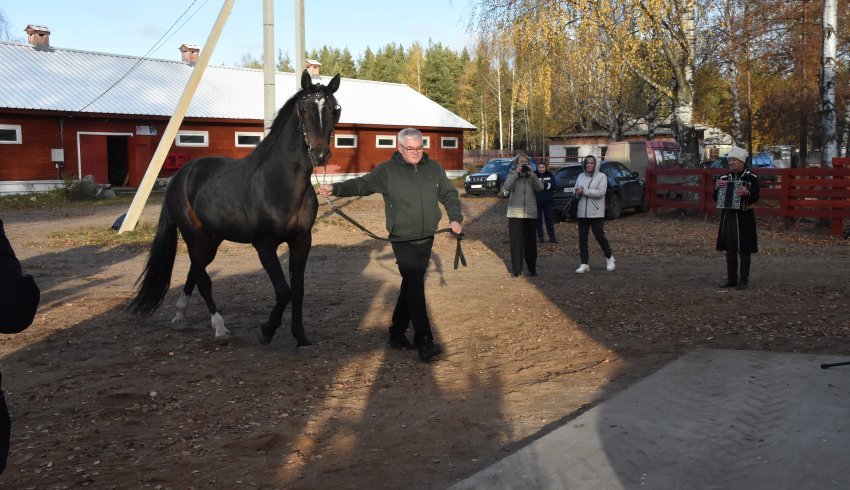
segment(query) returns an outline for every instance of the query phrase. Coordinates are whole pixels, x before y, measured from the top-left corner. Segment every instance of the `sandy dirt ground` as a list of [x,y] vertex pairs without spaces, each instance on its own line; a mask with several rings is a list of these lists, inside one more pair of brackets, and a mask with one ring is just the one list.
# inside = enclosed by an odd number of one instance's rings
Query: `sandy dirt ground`
[[[80,244],[70,237],[110,225],[127,206],[5,212],[1,215],[16,252],[42,288],[42,302],[34,325],[21,334],[0,336],[0,368],[13,422],[12,448],[1,488],[445,488],[550,431],[693,348],[718,348],[850,355],[850,310],[847,299],[850,244],[806,223],[786,232],[775,221],[761,220],[760,254],[754,256],[750,288],[744,292],[718,289],[725,272],[724,258],[713,249],[716,225],[672,211],[656,215],[627,213],[605,225],[617,259],[617,271],[608,273],[597,245],[591,242],[591,272],[577,276],[576,228],[572,222],[556,225],[560,243],[540,245],[539,277],[510,278],[504,200],[464,197],[467,268],[453,271],[454,241],[439,235],[427,283],[429,308],[437,337],[447,351],[437,362],[422,364],[413,352],[386,349],[386,334],[400,281],[390,247],[361,234],[322,206],[307,269],[305,312],[306,333],[318,347],[316,356],[300,355],[288,330],[290,313],[270,346],[260,346],[255,337],[273,302],[272,288],[251,247],[226,242],[211,267],[215,296],[232,337],[225,344],[214,341],[208,315],[198,294],[193,295],[187,319],[177,330],[170,325],[180,286],[175,280],[163,306],[144,321],[123,311],[148,252],[141,246]],[[383,211],[379,196],[339,201],[346,211],[376,232],[383,232]],[[185,278],[189,258],[180,250],[173,277]],[[159,206],[154,198],[141,220],[154,223]]]

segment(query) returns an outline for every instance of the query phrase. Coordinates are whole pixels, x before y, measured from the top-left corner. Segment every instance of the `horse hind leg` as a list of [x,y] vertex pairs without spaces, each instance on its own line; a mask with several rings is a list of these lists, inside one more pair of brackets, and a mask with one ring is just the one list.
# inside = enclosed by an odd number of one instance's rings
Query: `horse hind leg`
[[189,302],[189,299],[195,287],[195,281],[191,272],[189,272],[181,294],[177,302],[175,315],[171,323],[176,326],[180,326],[187,310]]
[[187,240],[191,262],[189,274],[197,286],[199,292],[207,305],[211,318],[211,326],[215,333],[215,340],[224,340],[228,338],[230,333],[225,327],[223,319],[219,313],[212,297],[212,284],[211,279],[206,271],[206,266],[210,264],[215,257],[220,242],[207,237],[198,237],[191,241]]

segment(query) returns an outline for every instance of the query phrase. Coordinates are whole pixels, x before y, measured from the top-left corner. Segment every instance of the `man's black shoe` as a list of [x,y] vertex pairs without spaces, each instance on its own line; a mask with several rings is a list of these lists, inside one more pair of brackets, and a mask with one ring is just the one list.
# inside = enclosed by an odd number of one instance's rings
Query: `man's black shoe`
[[442,349],[439,344],[434,343],[432,339],[424,339],[419,341],[417,347],[420,359],[425,362],[442,353]]
[[404,334],[395,332],[391,328],[387,345],[392,348],[407,350],[412,350],[417,347],[411,342],[410,342]]
[[544,243],[544,239],[542,235],[538,236],[538,243]]
[[735,279],[731,279],[731,278],[726,280],[726,282],[719,286],[722,288],[727,288],[734,287],[738,285],[738,281]]
[[746,289],[748,285],[748,281],[746,280],[739,280],[736,286],[735,287],[736,290],[744,290]]
[[549,242],[555,244],[559,243],[558,242],[558,240],[553,236],[549,238]]

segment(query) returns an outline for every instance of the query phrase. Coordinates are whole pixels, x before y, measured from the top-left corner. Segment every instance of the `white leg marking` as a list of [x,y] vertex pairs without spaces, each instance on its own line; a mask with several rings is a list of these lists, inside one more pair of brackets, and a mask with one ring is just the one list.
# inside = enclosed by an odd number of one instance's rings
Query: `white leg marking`
[[223,319],[219,313],[215,313],[217,314],[212,315],[211,320],[212,327],[215,332],[215,338],[217,339],[225,337],[231,334],[225,327]]
[[171,323],[179,325],[185,317],[185,313],[188,307],[189,297],[185,293],[181,293],[176,305],[176,312],[174,317]]

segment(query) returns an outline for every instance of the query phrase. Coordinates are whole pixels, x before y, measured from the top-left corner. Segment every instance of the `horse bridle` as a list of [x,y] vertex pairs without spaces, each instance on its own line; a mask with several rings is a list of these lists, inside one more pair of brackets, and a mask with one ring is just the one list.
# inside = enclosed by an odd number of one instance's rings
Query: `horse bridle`
[[[307,130],[301,115],[302,109],[302,104],[309,99],[317,99],[315,100],[324,99],[327,101],[328,95],[321,92],[316,92],[302,96],[298,103],[298,109],[297,111],[304,141],[305,145],[307,148],[307,152],[311,165],[314,169],[318,164],[313,154],[312,149],[313,149],[307,134]],[[331,131],[328,137],[328,144],[329,148],[333,137],[334,131]],[[340,108],[334,99],[335,106],[332,113]],[[325,174],[326,172],[326,165],[325,167]]]

